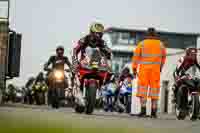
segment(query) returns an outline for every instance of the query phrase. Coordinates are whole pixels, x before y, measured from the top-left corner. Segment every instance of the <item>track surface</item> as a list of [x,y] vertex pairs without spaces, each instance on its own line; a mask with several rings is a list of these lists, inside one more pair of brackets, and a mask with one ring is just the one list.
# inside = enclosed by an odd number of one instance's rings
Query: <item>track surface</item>
[[200,120],[193,122],[188,119],[184,120],[185,121],[180,121],[175,118],[175,116],[169,115],[159,115],[159,119],[143,118],[138,118],[135,116],[130,116],[126,114],[122,114],[114,113],[99,111],[95,111],[93,115],[78,114],[73,111],[73,109],[69,108],[61,108],[57,110],[46,106],[34,106],[18,104],[8,104],[10,105],[5,105],[0,107],[0,113],[3,114],[3,113],[7,114],[11,116],[14,115],[18,116],[22,115],[26,116],[33,117],[36,119],[42,117],[46,119],[48,118],[49,120],[55,118],[61,121],[65,121],[76,120],[80,122],[82,121],[87,125],[88,122],[88,127],[90,127],[90,123],[95,123],[100,126],[105,127],[113,127],[113,128],[121,126],[121,127],[134,128],[145,128],[143,129],[154,128],[163,129],[172,129],[177,132],[187,133],[190,132],[195,133],[199,133],[200,131]]

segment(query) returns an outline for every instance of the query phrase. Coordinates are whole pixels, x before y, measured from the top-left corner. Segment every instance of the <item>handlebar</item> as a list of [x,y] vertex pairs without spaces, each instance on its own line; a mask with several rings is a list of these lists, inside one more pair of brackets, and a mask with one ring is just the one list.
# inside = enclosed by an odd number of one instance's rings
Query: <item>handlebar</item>
[[[54,70],[55,69],[46,68],[45,71],[50,72]],[[64,71],[69,73],[72,72],[70,69],[64,69]]]
[[185,74],[180,78],[185,78],[192,79],[199,78],[200,80],[200,75],[193,75],[189,74]]

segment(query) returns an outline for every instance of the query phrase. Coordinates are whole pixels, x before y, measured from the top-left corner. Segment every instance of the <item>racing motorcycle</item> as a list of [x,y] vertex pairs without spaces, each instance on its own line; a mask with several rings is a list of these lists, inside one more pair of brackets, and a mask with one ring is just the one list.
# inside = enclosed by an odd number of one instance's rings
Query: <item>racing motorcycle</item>
[[45,94],[48,89],[48,87],[45,82],[38,82],[34,84],[33,87],[33,93],[35,100],[36,104],[39,105],[45,104]]
[[126,78],[124,82],[122,83],[122,87],[120,89],[120,98],[119,98],[121,103],[125,106],[126,113],[130,113],[131,112],[131,108],[132,94],[132,82],[131,78]]
[[199,116],[200,108],[199,93],[200,95],[200,78],[197,76],[192,76],[189,74],[184,74],[186,75],[182,76],[183,77],[176,82],[179,84],[179,89],[178,87],[177,92],[175,96],[176,98],[175,104],[175,108],[176,116],[178,120],[184,120],[188,114],[191,121],[192,120],[197,120]]
[[65,75],[63,70],[57,69],[52,69],[49,74],[48,76],[49,88],[49,97],[47,97],[51,99],[50,101],[50,105],[51,103],[52,108],[59,108],[60,106],[60,101],[65,98],[64,94],[66,86],[65,83]]
[[94,48],[88,47],[90,48],[86,48],[86,55],[85,59],[80,62],[79,68],[78,70],[80,85],[83,86],[79,88],[81,88],[78,92],[75,97],[75,111],[79,113],[83,113],[85,111],[86,114],[92,114],[94,110],[96,102],[96,94],[98,89],[100,89],[103,84],[111,77],[111,73],[109,71],[109,66],[104,55],[102,55],[102,54],[98,48]]

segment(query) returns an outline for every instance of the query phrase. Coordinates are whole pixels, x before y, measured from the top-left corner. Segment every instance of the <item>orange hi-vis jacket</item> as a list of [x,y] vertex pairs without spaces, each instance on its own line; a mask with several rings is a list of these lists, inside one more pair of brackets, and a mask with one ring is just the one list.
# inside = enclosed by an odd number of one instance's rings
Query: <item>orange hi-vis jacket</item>
[[160,40],[156,39],[146,39],[139,43],[134,52],[132,67],[133,69],[138,70],[138,87],[137,96],[147,98],[148,92],[149,89],[149,97],[152,99],[157,99],[159,98],[160,88],[160,72],[162,68],[161,67],[165,64],[166,56],[166,50],[163,44]]

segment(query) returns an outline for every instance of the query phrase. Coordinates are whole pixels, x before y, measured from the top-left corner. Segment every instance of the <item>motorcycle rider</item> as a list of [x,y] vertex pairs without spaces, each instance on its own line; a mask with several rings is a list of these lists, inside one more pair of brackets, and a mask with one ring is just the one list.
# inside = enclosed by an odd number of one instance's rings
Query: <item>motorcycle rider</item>
[[[100,50],[106,57],[109,61],[111,58],[111,52],[110,48],[107,47],[107,45],[105,45],[105,41],[101,38],[103,37],[104,26],[100,23],[99,23],[96,22],[91,25],[89,30],[90,32],[89,34],[79,40],[76,46],[73,50],[73,54],[72,58],[73,64],[74,65],[73,68],[74,73],[76,73],[78,69],[80,62],[84,60],[86,56],[85,54],[86,52],[86,48],[89,47],[96,48],[96,47],[100,49]],[[80,59],[78,59],[79,52],[81,55]],[[81,83],[81,91],[83,87],[83,83]]]
[[34,100],[33,102],[33,92],[32,94],[33,90],[32,92],[32,87],[35,81],[35,78],[34,77],[30,77],[26,84],[25,85],[26,89],[27,87],[27,96],[29,104],[33,104]]
[[[38,101],[39,101],[37,94],[38,89],[41,87],[42,87],[41,90],[42,88],[43,98],[43,103],[45,103],[45,94],[48,89],[48,87],[45,81],[44,75],[43,72],[40,72],[37,76],[34,84],[33,89],[35,93],[34,92],[35,100]],[[38,87],[37,85],[39,83],[43,86]]]
[[[51,56],[46,64],[44,65],[44,69],[45,71],[49,71],[49,68],[48,68],[50,64],[52,64],[52,68],[60,69],[64,71],[64,65],[67,64],[71,71],[72,66],[67,56],[64,56],[64,47],[60,45],[60,47],[59,45],[56,49],[56,56]],[[72,83],[72,88],[73,86],[73,81]]]
[[173,74],[174,80],[175,82],[172,88],[173,92],[174,92],[174,96],[172,102],[174,103],[176,100],[176,95],[179,85],[178,87],[178,82],[176,82],[180,79],[181,79],[182,76],[184,76],[186,71],[190,68],[194,66],[196,66],[200,71],[200,65],[198,64],[197,57],[197,49],[195,48],[187,48],[185,52],[185,56],[181,57],[178,61],[177,67],[176,68]]
[[40,72],[36,78],[35,83],[40,82],[46,81],[45,80],[43,72]]
[[[48,68],[50,64],[52,64],[52,68],[54,68],[59,69],[64,71],[64,65],[67,64],[70,69],[71,70],[72,70],[72,66],[67,56],[64,56],[64,47],[61,45],[59,45],[56,49],[56,55],[50,57],[48,61],[44,66],[44,70],[47,71],[48,71],[47,75],[49,74],[49,68]],[[50,104],[49,102],[51,93],[50,91],[48,94],[48,104]],[[71,88],[73,88],[74,84],[73,80],[73,76],[72,77],[71,82],[72,80]],[[47,79],[47,83],[49,87],[49,82]],[[65,81],[64,81],[66,85],[67,83],[66,79]],[[71,75],[75,75],[73,74]]]

